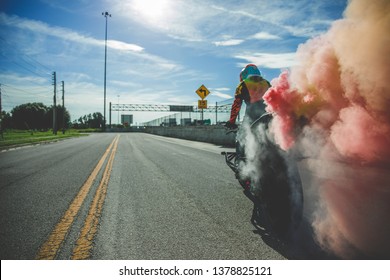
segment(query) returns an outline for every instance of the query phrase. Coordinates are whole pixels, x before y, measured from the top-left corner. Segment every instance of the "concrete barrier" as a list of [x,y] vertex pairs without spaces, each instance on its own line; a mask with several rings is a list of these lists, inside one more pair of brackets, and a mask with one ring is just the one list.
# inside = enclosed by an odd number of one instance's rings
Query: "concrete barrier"
[[224,146],[228,146],[235,147],[235,134],[231,133],[227,135],[224,127],[211,125],[212,126],[186,126],[164,127],[146,127],[141,130],[144,132],[163,136],[190,140],[211,143]]

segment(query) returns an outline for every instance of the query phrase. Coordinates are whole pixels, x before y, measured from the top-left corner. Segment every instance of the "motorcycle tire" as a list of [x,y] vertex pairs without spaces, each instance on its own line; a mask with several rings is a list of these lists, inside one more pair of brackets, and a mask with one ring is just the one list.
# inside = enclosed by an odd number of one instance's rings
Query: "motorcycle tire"
[[[282,150],[274,143],[269,139],[264,141],[265,137],[261,137],[258,141],[262,141],[261,146],[263,147],[262,151],[261,162],[258,162],[258,166],[261,176],[255,180],[259,185],[254,188],[258,190],[255,195],[257,199],[261,202],[272,231],[280,238],[286,239],[299,225],[302,219],[303,211],[303,196],[302,185],[295,161],[289,157],[287,153]],[[268,124],[272,119],[268,114],[265,119],[258,121],[257,126],[266,121],[265,129],[268,129]],[[256,129],[256,123],[251,128]]]

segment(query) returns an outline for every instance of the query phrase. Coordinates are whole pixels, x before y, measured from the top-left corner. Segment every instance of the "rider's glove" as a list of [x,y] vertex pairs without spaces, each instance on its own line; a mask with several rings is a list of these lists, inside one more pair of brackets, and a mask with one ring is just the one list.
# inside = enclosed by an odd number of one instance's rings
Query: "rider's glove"
[[225,125],[226,128],[231,129],[236,129],[237,127],[237,125],[236,124],[229,121],[227,121]]

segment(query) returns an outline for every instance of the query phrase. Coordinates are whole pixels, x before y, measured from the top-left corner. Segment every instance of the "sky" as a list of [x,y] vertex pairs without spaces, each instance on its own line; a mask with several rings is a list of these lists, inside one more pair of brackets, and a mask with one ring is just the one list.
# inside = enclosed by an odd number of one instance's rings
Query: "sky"
[[[62,89],[61,80],[65,86],[65,106],[70,113],[72,121],[86,114],[104,111],[104,75],[106,18],[101,13],[108,11],[112,16],[107,18],[107,27],[106,118],[108,123],[108,103],[119,104],[197,105],[199,97],[195,92],[203,83],[209,90],[208,104],[213,106],[217,102],[226,102],[232,99],[239,80],[239,73],[246,64],[253,63],[257,65],[266,79],[271,80],[278,77],[281,71],[294,65],[296,51],[299,45],[326,32],[335,20],[341,19],[348,0],[299,0],[293,1],[237,0],[45,0],[1,0],[0,5],[0,76],[2,109],[8,112],[18,105],[30,102],[41,102],[48,106],[53,104],[52,72],[56,71],[57,85],[57,103],[61,104]],[[122,114],[133,114],[135,124],[149,121],[165,113],[147,112],[126,112]]]

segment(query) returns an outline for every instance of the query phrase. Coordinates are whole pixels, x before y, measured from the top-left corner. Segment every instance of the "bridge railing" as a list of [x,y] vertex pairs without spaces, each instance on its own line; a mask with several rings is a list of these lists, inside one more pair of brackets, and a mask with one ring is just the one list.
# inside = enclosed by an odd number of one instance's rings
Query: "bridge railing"
[[203,125],[214,125],[223,122],[225,122],[229,119],[231,107],[234,100],[233,98],[224,101],[216,102],[216,104],[210,106],[206,109],[200,109],[196,106],[190,105],[176,105],[142,104],[110,104],[110,115],[112,111],[145,112],[172,112],[172,114],[157,118],[140,124],[144,126],[180,126]]

